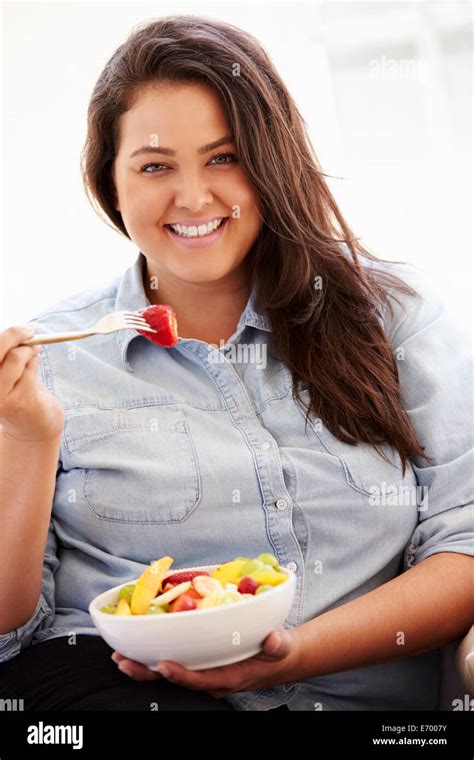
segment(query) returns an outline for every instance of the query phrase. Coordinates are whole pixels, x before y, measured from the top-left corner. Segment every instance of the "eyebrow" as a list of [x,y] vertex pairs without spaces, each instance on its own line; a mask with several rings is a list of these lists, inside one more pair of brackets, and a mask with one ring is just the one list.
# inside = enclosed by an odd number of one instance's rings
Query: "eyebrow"
[[[156,153],[168,156],[175,156],[177,152],[171,149],[163,147],[146,145],[136,150],[130,155],[130,159],[146,153]],[[205,145],[198,149],[198,154],[203,155],[219,147],[233,143],[233,138],[229,135],[227,135],[211,143]]]

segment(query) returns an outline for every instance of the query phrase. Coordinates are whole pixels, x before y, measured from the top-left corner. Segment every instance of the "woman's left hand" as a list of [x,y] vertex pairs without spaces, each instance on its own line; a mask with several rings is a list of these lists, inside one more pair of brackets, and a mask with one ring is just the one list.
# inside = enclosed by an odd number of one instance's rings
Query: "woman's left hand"
[[191,670],[173,661],[160,661],[159,665],[168,667],[169,675],[162,674],[152,671],[142,664],[126,658],[116,651],[111,656],[121,670],[135,680],[140,681],[158,680],[164,677],[176,684],[197,691],[205,691],[217,699],[232,693],[260,689],[293,681],[302,676],[297,674],[297,666],[300,662],[300,640],[297,634],[298,629],[289,629],[281,628],[270,633],[264,641],[263,648],[257,655],[233,664],[196,671]]

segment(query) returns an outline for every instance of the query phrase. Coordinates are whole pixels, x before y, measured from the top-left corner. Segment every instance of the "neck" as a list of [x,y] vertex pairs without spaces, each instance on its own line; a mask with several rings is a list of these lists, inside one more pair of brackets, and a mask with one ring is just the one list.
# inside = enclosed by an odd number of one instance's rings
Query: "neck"
[[[151,304],[168,304],[174,309],[177,319],[179,337],[197,339],[220,346],[220,341],[226,342],[235,331],[239,319],[247,303],[251,290],[251,283],[247,266],[242,266],[242,271],[234,272],[227,278],[212,282],[196,283],[179,280],[159,271],[154,271],[154,265],[147,260],[145,265],[144,280],[145,292]],[[158,288],[153,288],[153,282],[158,282]]]

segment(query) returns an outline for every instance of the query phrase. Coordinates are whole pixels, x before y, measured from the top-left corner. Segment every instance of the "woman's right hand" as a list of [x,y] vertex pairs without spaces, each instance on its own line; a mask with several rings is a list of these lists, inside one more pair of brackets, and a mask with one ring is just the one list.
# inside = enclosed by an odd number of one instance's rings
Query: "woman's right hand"
[[41,360],[38,355],[41,350],[41,346],[20,345],[34,334],[30,326],[13,326],[0,333],[0,423],[3,436],[22,442],[40,443],[60,437],[64,423],[64,410],[61,404],[45,386],[37,372]]

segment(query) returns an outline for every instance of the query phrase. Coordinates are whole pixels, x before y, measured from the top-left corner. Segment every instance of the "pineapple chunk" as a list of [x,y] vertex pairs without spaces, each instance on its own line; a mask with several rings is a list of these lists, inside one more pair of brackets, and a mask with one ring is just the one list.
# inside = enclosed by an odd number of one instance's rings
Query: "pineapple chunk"
[[212,572],[211,577],[218,580],[224,588],[227,582],[235,582],[235,579],[239,577],[240,570],[242,569],[247,562],[245,559],[237,559],[221,565]]
[[129,605],[126,599],[122,598],[118,603],[117,607],[114,614],[119,615],[131,615],[132,613]]
[[287,574],[274,571],[258,570],[249,574],[249,576],[255,580],[260,584],[268,584],[274,586],[278,585],[287,580],[288,578]]
[[144,614],[159,591],[166,574],[174,561],[173,557],[165,556],[152,563],[142,574],[137,581],[131,599],[131,610],[132,614]]

